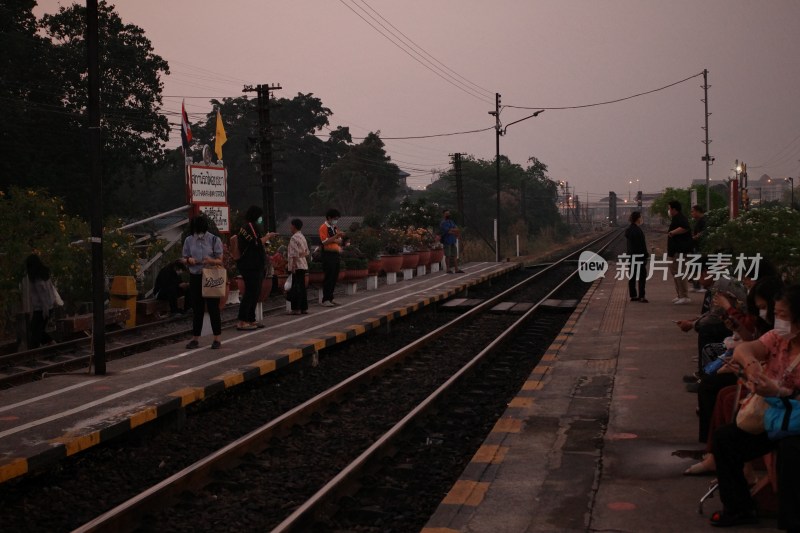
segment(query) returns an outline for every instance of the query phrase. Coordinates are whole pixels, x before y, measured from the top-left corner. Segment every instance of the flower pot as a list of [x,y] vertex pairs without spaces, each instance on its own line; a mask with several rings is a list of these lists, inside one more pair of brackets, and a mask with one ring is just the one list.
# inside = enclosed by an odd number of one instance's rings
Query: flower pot
[[403,257],[402,269],[404,270],[408,269],[412,269],[416,268],[419,263],[419,255],[416,251],[412,253],[404,253],[402,257]]
[[428,266],[431,262],[431,250],[421,250],[417,252],[419,255],[419,261],[418,265],[423,266]]
[[345,280],[351,282],[360,280],[366,278],[369,274],[368,269],[351,269],[345,271]]
[[381,256],[381,267],[384,272],[389,273],[396,273],[401,271],[403,267],[403,255],[385,255]]
[[309,284],[320,285],[324,282],[324,272],[321,270],[317,271],[309,271],[307,278]]
[[368,275],[375,275],[379,273],[381,269],[382,265],[382,261],[379,259],[375,260],[370,260],[368,263]]
[[431,255],[430,264],[436,263],[440,263],[444,256],[444,252],[443,248],[439,248],[435,249],[431,249]]
[[281,292],[281,293],[285,293],[286,291],[285,292],[284,286],[288,278],[288,274],[278,274],[277,277],[277,290]]

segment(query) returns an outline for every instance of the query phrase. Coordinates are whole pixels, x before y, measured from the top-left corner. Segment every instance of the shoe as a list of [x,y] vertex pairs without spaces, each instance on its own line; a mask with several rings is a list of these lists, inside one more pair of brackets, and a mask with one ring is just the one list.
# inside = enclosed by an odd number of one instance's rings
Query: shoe
[[334,306],[333,302],[329,301],[323,301],[321,304],[321,306],[326,307],[334,307]]
[[453,271],[448,270],[447,273],[448,274],[455,274],[455,272]]
[[677,305],[681,305],[691,303],[691,299],[687,297],[682,297],[684,298],[679,298],[676,300],[672,302]]
[[265,324],[259,322],[255,322],[251,324],[257,329],[261,329],[265,328]]
[[699,379],[698,375],[695,373],[696,374],[688,375],[684,375],[682,379],[684,383],[696,383]]
[[241,326],[237,326],[236,330],[241,331],[248,331],[257,329],[257,326],[254,324],[248,324]]
[[713,513],[710,519],[710,525],[717,527],[730,527],[748,524],[757,524],[759,521],[757,514],[754,510],[746,511],[741,511],[736,513],[732,513],[722,510]]
[[308,311],[306,310],[304,310],[299,313],[302,315],[307,315],[308,313]]
[[199,347],[199,342],[196,340],[192,340],[184,347],[187,349],[195,349]]
[[334,306],[339,306],[342,305],[338,303],[332,300],[331,299],[331,304]]
[[632,297],[631,299],[630,297],[630,301],[633,302],[640,301],[640,298],[636,297]]
[[645,298],[641,298],[638,300],[642,303],[649,303],[649,301]]
[[212,342],[211,349],[218,349],[221,347],[221,343],[222,342],[215,340]]
[[456,274],[465,273],[463,270],[457,269],[455,272]]
[[691,466],[686,469],[683,473],[683,475],[690,476],[696,476],[709,475],[715,472],[715,465],[712,455],[707,455],[702,461]]

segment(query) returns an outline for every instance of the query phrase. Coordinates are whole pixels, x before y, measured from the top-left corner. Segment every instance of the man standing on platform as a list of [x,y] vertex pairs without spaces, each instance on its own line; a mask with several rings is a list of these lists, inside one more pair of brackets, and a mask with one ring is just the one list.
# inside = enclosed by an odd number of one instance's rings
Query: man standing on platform
[[342,239],[345,234],[339,231],[337,227],[340,212],[336,209],[331,208],[326,213],[326,221],[319,227],[319,235],[322,248],[322,262],[324,275],[323,288],[323,297],[321,305],[327,307],[332,307],[339,304],[333,302],[333,295],[340,268],[340,259]]
[[667,255],[671,259],[670,269],[675,285],[677,296],[673,301],[674,304],[686,304],[692,302],[688,295],[688,282],[685,276],[685,272],[679,272],[680,268],[684,263],[686,254],[691,253],[694,245],[687,217],[682,214],[682,207],[680,202],[672,199],[669,203],[668,215],[672,218],[668,232]]
[[[700,246],[706,230],[706,218],[704,212],[704,208],[699,205],[693,205],[690,214],[694,222],[692,233],[693,245],[693,251],[698,254],[702,251]],[[700,285],[699,280],[693,280],[691,292],[704,292],[704,289]]]
[[451,214],[449,210],[443,212],[443,219],[440,225],[440,231],[441,241],[443,245],[446,264],[447,269],[447,273],[464,273],[458,267],[457,240],[458,240],[459,230],[456,224],[451,218]]

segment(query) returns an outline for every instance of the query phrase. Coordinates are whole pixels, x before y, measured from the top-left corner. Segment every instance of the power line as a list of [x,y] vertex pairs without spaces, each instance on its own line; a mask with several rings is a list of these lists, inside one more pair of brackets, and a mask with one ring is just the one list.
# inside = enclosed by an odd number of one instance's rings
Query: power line
[[372,11],[398,33],[410,44],[419,50],[433,61],[442,67],[446,70],[478,90],[484,92],[486,97],[488,98],[493,96],[493,91],[486,89],[462,76],[437,59],[429,53],[385,18],[373,8],[364,0],[360,0],[368,9]]
[[[440,78],[465,93],[475,98],[484,102],[490,102],[487,98],[478,93],[472,89],[460,83],[441,73],[429,65],[429,61],[413,50],[410,51],[394,39],[402,40],[392,33],[393,38],[382,31],[343,0],[339,0],[342,4],[350,10],[376,31],[388,40],[407,55]],[[379,25],[391,33],[391,31],[362,8],[358,7],[363,11],[373,20]]]
[[704,74],[701,71],[700,73],[693,75],[681,80],[656,89],[613,100],[589,104],[570,106],[555,107],[533,106],[522,106],[506,105],[502,107],[518,109],[528,109],[532,110],[536,109],[553,110],[557,110],[578,109],[606,105],[620,102],[663,90],[685,82]]

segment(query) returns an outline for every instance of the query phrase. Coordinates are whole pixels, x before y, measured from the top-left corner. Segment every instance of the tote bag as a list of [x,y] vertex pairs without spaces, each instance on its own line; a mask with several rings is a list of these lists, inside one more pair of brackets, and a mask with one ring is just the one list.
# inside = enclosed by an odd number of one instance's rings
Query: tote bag
[[207,267],[202,269],[202,296],[205,298],[219,298],[224,297],[226,293],[227,275],[225,268],[221,267]]

